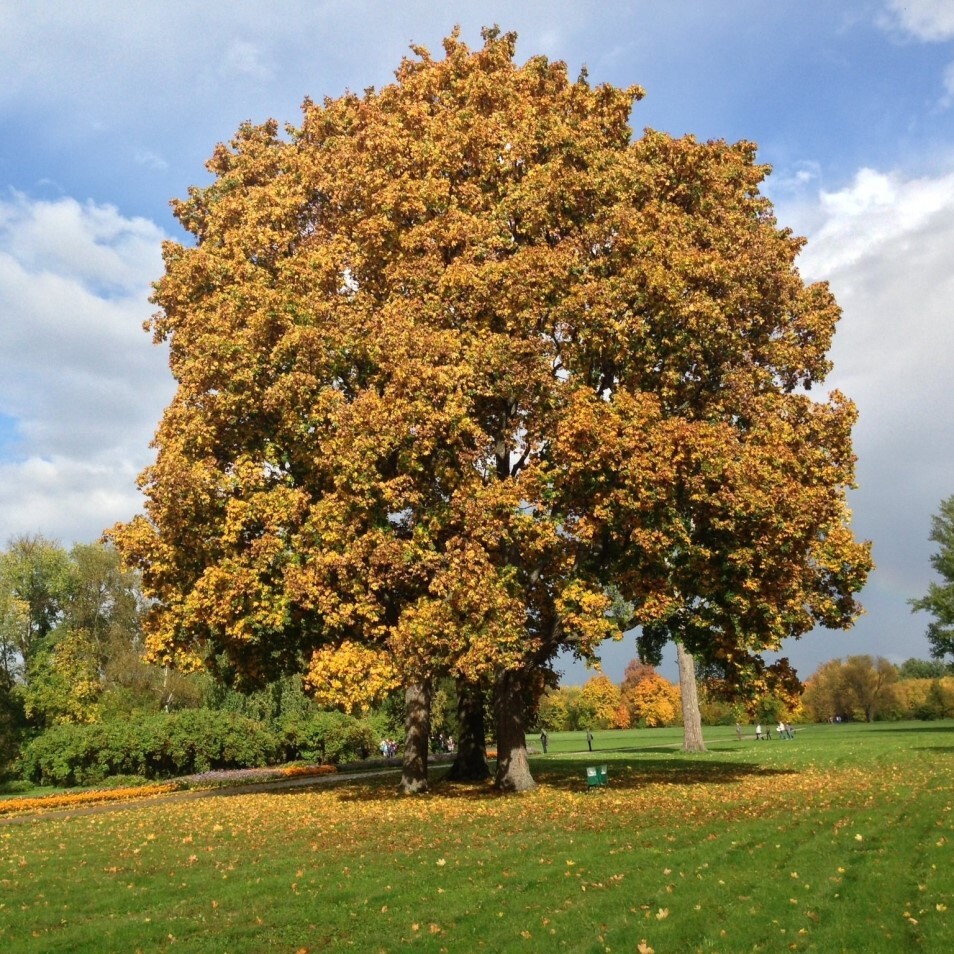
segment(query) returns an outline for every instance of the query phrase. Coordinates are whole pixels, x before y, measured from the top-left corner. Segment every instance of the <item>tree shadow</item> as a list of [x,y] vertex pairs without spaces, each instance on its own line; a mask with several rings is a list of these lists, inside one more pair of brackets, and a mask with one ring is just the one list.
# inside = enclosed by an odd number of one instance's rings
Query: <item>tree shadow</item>
[[911,726],[883,727],[879,725],[875,727],[878,733],[891,734],[901,734],[950,733],[954,733],[954,721],[948,720],[941,724],[927,724],[916,726]]
[[[719,785],[730,784],[749,778],[785,777],[797,774],[796,770],[709,759],[681,758],[658,758],[651,761],[615,758],[607,762],[608,788],[632,791],[651,785]],[[572,790],[586,787],[586,768],[603,764],[597,757],[579,760],[562,760],[558,769],[552,770],[548,767],[536,769],[535,777],[539,783],[563,790]]]
[[[748,778],[782,778],[798,774],[795,770],[708,759],[704,761],[683,757],[658,758],[651,760],[617,757],[607,761],[608,786],[595,790],[637,791],[651,785],[722,785],[735,783]],[[534,779],[540,787],[565,792],[587,792],[586,768],[604,764],[600,757],[556,759],[544,766],[533,766]],[[345,802],[365,803],[393,797],[396,801],[407,797],[398,792],[396,776],[370,778],[335,778],[333,785],[339,799]],[[493,801],[510,796],[496,790],[491,781],[470,783],[446,781],[446,767],[440,766],[436,771],[432,768],[429,781],[429,793],[421,797],[433,796],[483,802]],[[262,794],[289,794],[311,791],[320,786],[316,784]]]

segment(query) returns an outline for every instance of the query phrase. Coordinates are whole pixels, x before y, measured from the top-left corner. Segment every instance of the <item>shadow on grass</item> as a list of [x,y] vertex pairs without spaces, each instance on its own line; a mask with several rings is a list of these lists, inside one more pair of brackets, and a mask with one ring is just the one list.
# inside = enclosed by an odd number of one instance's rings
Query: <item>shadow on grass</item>
[[882,725],[870,725],[865,727],[881,734],[924,734],[929,733],[933,734],[954,733],[954,721],[947,719],[944,723],[940,724],[935,723],[911,726],[898,726],[886,727]]
[[[754,777],[783,777],[798,774],[792,770],[720,761],[692,761],[682,758],[657,759],[648,763],[642,760],[617,758],[608,762],[608,786],[603,791],[636,791],[651,785],[723,785]],[[549,761],[545,766],[537,765],[532,768],[534,779],[541,787],[570,792],[586,792],[586,767],[603,764],[599,758],[560,758]],[[404,798],[397,791],[397,778],[387,778],[346,780],[340,776],[334,787],[342,800],[360,802],[380,800],[383,796],[392,795],[397,799]],[[505,796],[494,789],[492,783],[452,783],[444,780],[445,773],[442,768],[430,773],[430,794],[479,801],[494,800]]]

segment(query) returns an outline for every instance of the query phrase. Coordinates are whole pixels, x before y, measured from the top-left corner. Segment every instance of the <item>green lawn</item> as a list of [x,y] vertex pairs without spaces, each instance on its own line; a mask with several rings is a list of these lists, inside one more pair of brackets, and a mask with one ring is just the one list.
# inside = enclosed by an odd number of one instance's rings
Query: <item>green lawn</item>
[[[954,832],[954,722],[805,727],[794,741],[735,741],[733,728],[707,730],[711,751],[699,757],[680,753],[678,729],[597,733],[591,757],[582,733],[553,735],[550,754],[533,759],[540,788],[526,795],[502,798],[481,787],[436,786],[429,797],[400,799],[391,780],[357,779],[277,793],[219,796],[104,812],[0,824],[0,952],[210,951],[574,951],[943,951],[954,950]],[[585,766],[606,763],[610,787],[586,792]]]

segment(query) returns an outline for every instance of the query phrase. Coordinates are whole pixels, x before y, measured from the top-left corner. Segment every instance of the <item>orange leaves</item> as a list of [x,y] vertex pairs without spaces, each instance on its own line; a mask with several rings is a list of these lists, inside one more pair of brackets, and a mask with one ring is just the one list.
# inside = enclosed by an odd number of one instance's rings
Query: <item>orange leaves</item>
[[25,798],[0,799],[0,814],[41,811],[101,803],[118,802],[160,795],[179,790],[181,786],[177,782],[126,788],[118,788]]
[[701,142],[650,131],[633,143],[628,113],[643,91],[568,80],[565,65],[539,58],[517,65],[514,36],[488,30],[478,51],[449,36],[443,60],[419,50],[384,88],[304,104],[301,128],[285,139],[274,122],[244,126],[209,162],[214,180],[174,207],[194,245],[167,245],[153,331],[168,342],[178,391],[158,430],[156,463],[143,476],[149,518],[115,530],[117,544],[143,575],[151,609],[149,645],[154,658],[227,656],[229,665],[254,677],[315,652],[311,679],[326,701],[360,706],[412,672],[483,677],[494,671],[536,668],[564,647],[586,656],[630,623],[656,625],[656,643],[680,634],[690,650],[759,651],[815,624],[849,626],[871,558],[848,534],[843,496],[852,478],[851,405],[838,397],[817,404],[793,389],[822,379],[838,308],[824,286],[805,288],[794,264],[801,243],[773,221],[753,143]]

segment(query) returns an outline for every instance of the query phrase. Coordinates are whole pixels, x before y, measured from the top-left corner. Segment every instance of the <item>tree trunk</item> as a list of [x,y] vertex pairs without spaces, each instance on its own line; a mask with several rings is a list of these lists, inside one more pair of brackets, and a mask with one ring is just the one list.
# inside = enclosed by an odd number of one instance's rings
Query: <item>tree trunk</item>
[[414,794],[426,792],[428,787],[428,759],[430,704],[431,687],[428,681],[410,683],[405,690],[405,700],[406,714],[405,718],[406,736],[400,790],[402,794]]
[[695,753],[706,751],[702,733],[701,716],[698,699],[694,660],[691,654],[686,651],[678,641],[676,645],[684,729],[683,751]]
[[525,723],[525,706],[522,691],[521,673],[512,671],[503,671],[497,676],[495,701],[496,735],[498,759],[495,786],[502,792],[514,792],[530,790],[536,787],[530,771],[526,746]]
[[456,757],[446,777],[452,781],[483,781],[490,778],[491,774],[486,755],[486,738],[484,714],[484,692],[478,684],[462,679],[457,679],[458,705],[458,736]]

